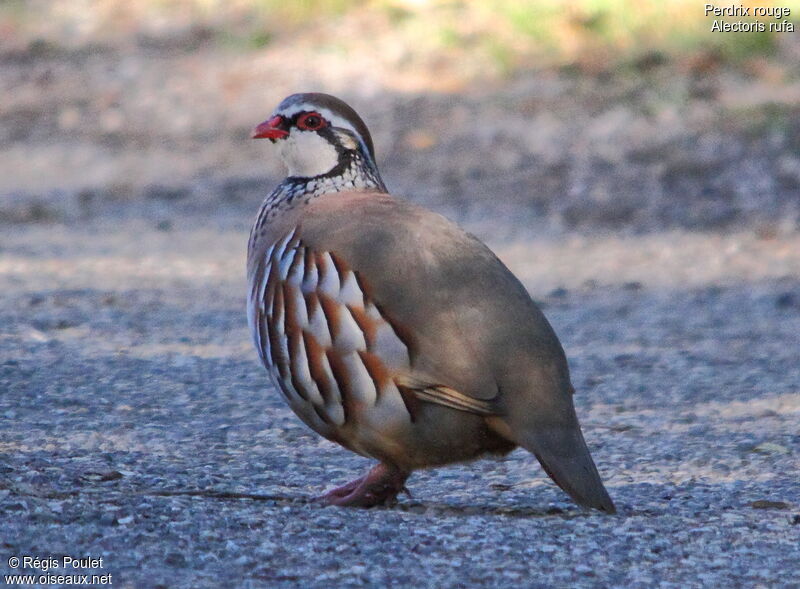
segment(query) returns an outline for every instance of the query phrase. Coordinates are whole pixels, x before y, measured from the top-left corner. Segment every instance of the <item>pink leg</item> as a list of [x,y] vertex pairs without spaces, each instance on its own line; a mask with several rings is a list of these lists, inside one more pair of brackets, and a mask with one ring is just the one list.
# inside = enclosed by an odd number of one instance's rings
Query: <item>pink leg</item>
[[390,503],[394,501],[399,493],[405,489],[404,484],[410,474],[385,463],[379,463],[370,470],[368,474],[345,485],[334,489],[321,496],[319,500],[328,505],[363,507],[370,507]]

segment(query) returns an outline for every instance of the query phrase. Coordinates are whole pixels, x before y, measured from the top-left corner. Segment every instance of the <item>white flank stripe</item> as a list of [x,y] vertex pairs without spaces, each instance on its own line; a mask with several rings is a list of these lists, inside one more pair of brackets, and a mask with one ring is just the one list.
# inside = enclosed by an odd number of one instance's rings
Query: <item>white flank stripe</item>
[[290,403],[294,404],[299,407],[302,407],[305,402],[299,395],[296,390],[292,385],[290,380],[281,378],[277,367],[272,367],[274,380],[279,383],[281,389],[285,396],[289,399]]
[[356,401],[365,404],[368,408],[374,405],[377,398],[377,394],[374,383],[360,357],[355,353],[343,355],[342,359],[345,365],[350,383],[350,389],[353,393]]
[[248,325],[251,335],[252,340],[256,348],[261,355],[262,346],[257,322],[260,314],[256,312],[252,301],[247,307],[247,313]]
[[[278,297],[277,294],[273,297],[272,304],[270,311],[271,313],[271,321],[270,325],[274,326],[276,333],[279,337],[285,337],[285,331],[284,327],[285,317],[285,304],[281,304],[278,308],[277,305]],[[281,287],[277,284],[276,291]]]
[[[266,322],[266,318],[262,316],[262,320],[266,323],[264,325],[267,337],[265,339],[261,344],[262,347],[259,349],[263,351],[263,356],[265,365],[269,366],[272,364],[271,353],[271,346],[268,335],[269,331],[269,327]],[[258,326],[255,327],[258,329]],[[259,338],[260,340],[260,333]]]
[[323,356],[321,360],[322,367],[326,378],[328,388],[334,393],[333,397],[325,406],[326,411],[333,421],[338,425],[344,424],[344,411],[342,405],[342,396],[332,372],[327,357]]
[[326,405],[324,410],[330,420],[335,424],[339,426],[343,425],[345,421],[344,410],[343,406],[339,403],[330,403]]
[[305,293],[313,292],[317,289],[319,273],[316,264],[311,264],[309,271],[304,277],[302,284],[302,291]]
[[272,264],[269,260],[265,265],[262,279],[261,279],[257,296],[259,307],[263,310],[265,306],[265,300],[264,300]]
[[340,304],[339,309],[340,322],[338,331],[334,343],[338,353],[347,354],[359,350],[366,351],[367,347],[364,335],[348,309]]
[[292,373],[311,403],[319,407],[324,406],[324,401],[315,382],[312,378],[310,373],[308,361],[304,345],[299,345],[297,355],[291,358]]
[[348,272],[342,284],[341,283],[338,299],[343,305],[360,306],[364,305],[364,295],[360,288],[353,272]]
[[288,242],[292,239],[296,230],[297,229],[293,230],[283,238],[273,245],[271,258],[276,261],[282,260],[281,259],[284,254],[286,246]]
[[297,287],[301,285],[302,281],[305,252],[301,247],[295,245],[293,257],[293,261],[288,270],[286,277],[286,282]]
[[383,317],[378,310],[372,303],[368,303],[365,307],[365,312],[368,317],[373,320],[379,322],[384,323],[385,321]]
[[335,299],[338,298],[340,287],[339,276],[336,268],[329,253],[325,252],[317,256],[318,264],[324,265],[324,270],[321,269],[320,274],[323,278],[319,283],[318,290],[326,294]]
[[286,280],[291,266],[295,256],[297,253],[297,249],[293,247],[288,247],[281,258],[279,264],[279,277],[281,281]]
[[306,330],[309,326],[309,319],[305,302],[305,300],[298,288],[293,288],[289,290],[289,296],[294,296],[294,301],[295,315],[294,320],[301,330]]
[[263,259],[266,264],[269,265],[271,258],[272,254],[276,244],[274,242],[268,249],[265,254],[264,259]]
[[[326,349],[332,346],[332,340],[328,329],[328,325],[321,304],[317,304],[315,309],[311,315],[309,315],[307,320],[308,330],[317,340],[322,347]],[[307,307],[305,312],[308,312]]]

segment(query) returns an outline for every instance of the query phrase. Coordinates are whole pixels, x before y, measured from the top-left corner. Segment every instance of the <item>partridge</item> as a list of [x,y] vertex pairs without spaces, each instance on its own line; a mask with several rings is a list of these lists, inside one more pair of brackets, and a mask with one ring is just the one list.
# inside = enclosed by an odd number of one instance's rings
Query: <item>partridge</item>
[[365,507],[395,501],[411,471],[509,452],[520,445],[535,455],[547,474],[578,504],[610,513],[616,512],[586,445],[575,413],[566,357],[557,336],[523,286],[486,245],[444,217],[389,194],[378,171],[371,134],[358,114],[342,100],[326,94],[305,92],[284,98],[270,118],[253,129],[252,138],[267,138],[277,146],[289,174],[263,202],[251,232],[248,249],[248,321],[255,347],[276,388],[299,418],[315,432],[355,452],[380,461],[366,475],[320,497],[327,504]]

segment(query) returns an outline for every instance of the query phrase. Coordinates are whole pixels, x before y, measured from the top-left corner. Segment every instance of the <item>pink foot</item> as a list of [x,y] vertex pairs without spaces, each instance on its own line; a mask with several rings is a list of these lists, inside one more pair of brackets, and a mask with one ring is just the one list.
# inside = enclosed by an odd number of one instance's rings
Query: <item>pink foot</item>
[[405,489],[404,484],[409,475],[393,466],[384,463],[380,463],[369,471],[366,475],[340,487],[335,488],[321,496],[319,500],[328,505],[363,507],[370,507],[394,502],[398,494]]
[[321,496],[317,499],[323,500],[329,503],[328,499],[333,498],[340,498],[348,496],[364,482],[367,476],[365,475],[339,487],[332,489]]

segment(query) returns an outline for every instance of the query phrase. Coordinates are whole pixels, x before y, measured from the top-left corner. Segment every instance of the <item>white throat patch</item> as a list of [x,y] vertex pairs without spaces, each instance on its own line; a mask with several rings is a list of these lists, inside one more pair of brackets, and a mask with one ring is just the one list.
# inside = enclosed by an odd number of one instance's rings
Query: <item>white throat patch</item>
[[313,131],[303,131],[293,128],[289,136],[277,142],[280,155],[287,167],[290,176],[303,177],[314,177],[331,171],[338,163],[338,153],[333,145]]

